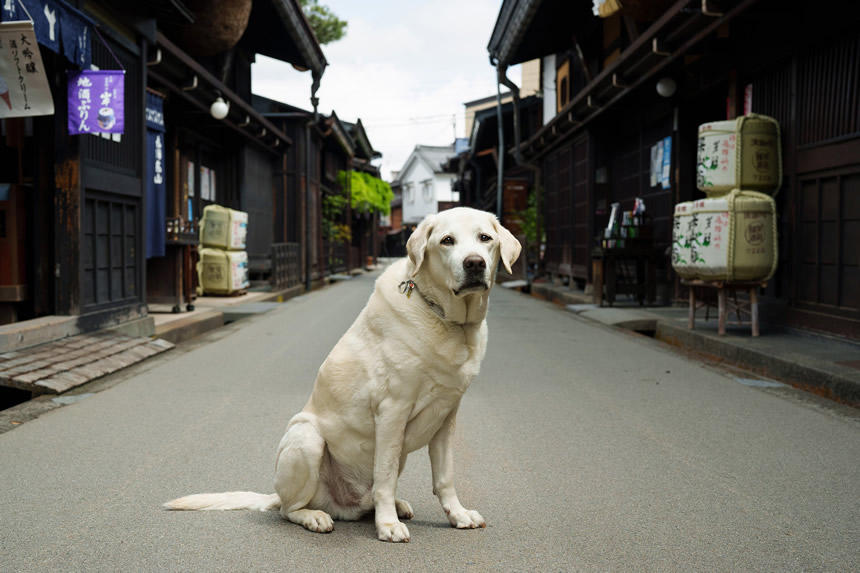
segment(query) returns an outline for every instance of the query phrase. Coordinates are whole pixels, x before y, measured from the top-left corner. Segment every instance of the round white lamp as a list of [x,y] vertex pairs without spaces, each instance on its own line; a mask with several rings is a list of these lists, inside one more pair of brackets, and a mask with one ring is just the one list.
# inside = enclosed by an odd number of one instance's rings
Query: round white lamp
[[218,120],[224,119],[228,115],[229,109],[229,104],[219,95],[215,101],[211,104],[210,109],[210,113],[212,117]]
[[677,86],[676,82],[672,78],[668,77],[663,77],[657,82],[656,86],[656,90],[659,95],[667,98],[672,96],[676,92]]

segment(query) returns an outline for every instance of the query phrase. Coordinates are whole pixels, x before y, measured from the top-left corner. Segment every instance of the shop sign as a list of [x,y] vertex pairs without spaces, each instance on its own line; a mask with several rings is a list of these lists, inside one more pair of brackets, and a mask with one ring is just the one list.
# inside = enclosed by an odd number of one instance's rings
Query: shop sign
[[124,70],[86,70],[70,74],[68,80],[68,134],[99,133],[124,133]]
[[54,114],[53,100],[38,46],[32,22],[26,21],[0,23],[0,118],[48,115]]
[[146,258],[165,256],[166,240],[166,201],[164,133],[165,129],[163,107],[163,100],[160,96],[147,91],[146,96],[145,114],[147,137],[146,192],[145,196],[146,206]]
[[23,20],[32,22],[38,43],[56,53],[61,53],[72,63],[83,69],[89,69],[91,62],[91,29],[86,16],[69,4],[52,0],[0,0],[0,20],[6,22]]
[[672,147],[672,140],[671,136],[668,136],[663,139],[662,162],[662,167],[660,180],[662,189],[667,190],[671,188],[670,182]]

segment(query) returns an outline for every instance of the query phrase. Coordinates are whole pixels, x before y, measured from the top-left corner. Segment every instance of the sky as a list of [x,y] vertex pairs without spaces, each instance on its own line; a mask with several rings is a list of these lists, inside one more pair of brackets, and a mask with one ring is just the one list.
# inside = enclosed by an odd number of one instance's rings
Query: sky
[[[319,0],[349,24],[344,39],[322,46],[328,64],[318,92],[320,113],[329,114],[333,109],[340,119],[352,122],[361,119],[373,147],[384,155],[380,164],[383,179],[391,180],[391,170],[399,170],[416,144],[450,145],[455,137],[464,137],[464,102],[496,95],[495,70],[490,64],[486,49],[502,0]],[[258,54],[252,69],[252,91],[260,95],[310,110],[310,72],[298,72],[291,65]],[[519,85],[521,73],[518,66],[508,71],[508,77]]]

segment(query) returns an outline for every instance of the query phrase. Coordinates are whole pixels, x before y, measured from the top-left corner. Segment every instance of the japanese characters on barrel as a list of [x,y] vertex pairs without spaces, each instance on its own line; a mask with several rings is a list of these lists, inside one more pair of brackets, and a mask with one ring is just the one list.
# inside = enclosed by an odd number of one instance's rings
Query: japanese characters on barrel
[[773,197],[779,189],[782,178],[781,149],[779,125],[774,118],[750,113],[734,120],[706,123],[699,127],[697,162],[697,187],[706,194],[706,198],[676,204],[673,223],[672,266],[683,279],[697,279],[709,281],[765,281],[772,277],[777,268],[778,252],[776,207]]

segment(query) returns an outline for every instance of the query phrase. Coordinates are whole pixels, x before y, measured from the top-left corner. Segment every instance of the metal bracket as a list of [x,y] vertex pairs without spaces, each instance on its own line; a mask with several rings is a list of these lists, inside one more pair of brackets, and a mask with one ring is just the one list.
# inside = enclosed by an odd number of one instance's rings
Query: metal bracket
[[593,99],[591,95],[588,95],[586,101],[587,107],[591,108],[592,109],[598,109],[601,107],[593,103]]
[[198,76],[195,74],[192,79],[192,83],[188,86],[182,86],[181,90],[186,91],[191,91],[197,88],[198,86]]
[[702,6],[701,11],[703,15],[707,16],[716,17],[720,17],[724,15],[723,12],[718,12],[710,9],[708,5],[708,0],[702,0]]
[[239,127],[246,127],[251,124],[250,119],[250,117],[246,115],[245,120],[241,123],[236,125]]
[[652,41],[652,52],[657,55],[664,56],[670,56],[672,52],[668,52],[664,50],[661,43],[658,38],[654,37]]
[[629,87],[627,84],[621,81],[620,80],[617,73],[613,73],[612,78],[612,86],[616,88],[625,88]]
[[155,59],[151,61],[147,61],[147,66],[154,66],[160,64],[162,61],[162,52],[160,48],[156,48],[156,54]]
[[583,123],[574,118],[572,110],[571,112],[568,112],[566,118],[568,122],[569,123],[574,126],[582,125],[580,124]]

